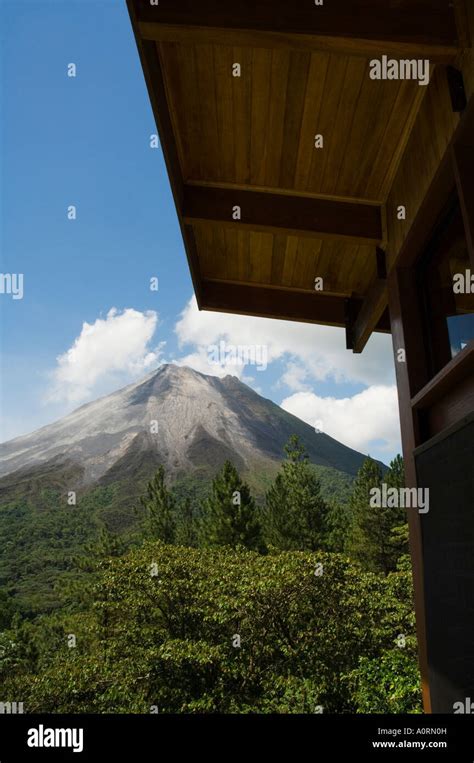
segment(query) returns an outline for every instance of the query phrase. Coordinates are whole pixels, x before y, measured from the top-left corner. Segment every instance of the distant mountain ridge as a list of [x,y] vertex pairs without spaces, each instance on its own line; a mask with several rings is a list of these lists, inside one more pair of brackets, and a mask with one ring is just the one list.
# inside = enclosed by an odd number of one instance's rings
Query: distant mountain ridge
[[[291,435],[296,434],[306,449],[321,484],[322,496],[344,509],[352,489],[352,481],[365,457],[324,434],[317,434],[313,428],[266,399],[234,377],[217,378],[175,365],[164,365],[140,381],[82,407],[53,424],[0,445],[0,589],[8,590],[25,614],[32,617],[61,606],[58,582],[77,581],[78,571],[74,560],[96,543],[104,527],[129,548],[140,538],[140,498],[161,463],[165,468],[167,481],[173,488],[179,506],[188,501],[197,517],[215,474],[226,459],[231,460],[249,486],[259,508],[284,459],[284,447]],[[74,504],[67,502],[73,492]]]
[[323,433],[318,433],[310,426],[260,395],[232,375],[221,378],[205,375],[187,367],[165,364],[143,379],[96,401],[84,405],[59,421],[0,445],[0,485],[4,476],[10,484],[17,472],[19,478],[32,469],[37,472],[63,462],[77,467],[82,489],[107,482],[128,472],[130,478],[142,462],[149,462],[151,467],[162,463],[173,481],[188,477],[195,472],[215,473],[226,459],[230,459],[241,472],[248,473],[258,469],[274,469],[284,456],[284,446],[292,434],[299,435],[313,464],[334,469],[353,477],[366,457]]

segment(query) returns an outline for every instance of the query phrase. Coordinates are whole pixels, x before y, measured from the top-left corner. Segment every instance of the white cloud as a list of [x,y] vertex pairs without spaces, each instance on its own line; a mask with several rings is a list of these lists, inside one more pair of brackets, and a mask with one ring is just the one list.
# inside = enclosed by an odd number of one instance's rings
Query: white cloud
[[[373,334],[362,354],[354,354],[346,349],[345,332],[338,328],[236,315],[199,311],[194,296],[185,307],[175,328],[181,349],[191,346],[192,351],[178,362],[192,367],[201,372],[213,375],[223,376],[229,373],[249,382],[251,377],[245,378],[244,374],[250,373],[260,383],[264,375],[251,366],[243,367],[229,364],[222,368],[208,363],[208,348],[222,340],[235,346],[266,345],[268,354],[268,366],[278,360],[283,368],[278,386],[285,386],[295,394],[286,397],[281,404],[283,408],[349,446],[380,458],[388,459],[400,450],[400,432],[391,335]],[[312,392],[316,383],[330,381],[336,386],[344,382],[366,386],[362,392],[340,399],[333,397],[321,397]]]
[[209,362],[207,348],[199,347],[197,351],[173,360],[176,365],[189,367],[205,375],[210,375],[222,378],[229,374],[241,378],[243,370],[241,366],[226,363],[222,365],[220,364],[212,364]]
[[290,361],[287,365],[285,373],[281,377],[280,382],[292,390],[297,391],[308,391],[310,388],[307,381],[308,377],[308,372],[304,367],[296,362]]
[[400,449],[400,434],[397,392],[395,386],[375,385],[351,397],[340,399],[332,397],[320,397],[311,392],[298,392],[286,398],[281,404],[282,408],[310,424],[321,429],[327,434],[341,442],[359,451],[373,454],[374,450],[382,453],[386,452],[390,457]]
[[51,386],[47,396],[47,402],[60,401],[77,404],[84,401],[94,395],[103,394],[122,382],[126,383],[144,374],[159,362],[162,345],[152,349],[149,346],[157,326],[158,316],[155,311],[141,312],[131,309],[126,309],[122,311],[112,308],[107,314],[106,318],[99,318],[92,324],[84,322],[81,332],[68,350],[57,358],[57,365],[51,375]]
[[265,345],[268,351],[268,364],[281,359],[289,365],[280,380],[295,392],[308,389],[312,382],[331,379],[337,383],[342,382],[360,383],[367,386],[376,384],[389,385],[394,383],[393,355],[390,335],[374,334],[362,354],[356,355],[346,349],[344,331],[338,328],[246,316],[199,311],[194,296],[186,306],[175,328],[180,347],[193,346],[192,353],[181,359],[181,363],[190,365],[197,370],[214,375],[224,375],[228,372],[240,377],[243,371],[242,367],[232,365],[222,369],[208,362],[208,348],[222,339],[236,346]]
[[[223,340],[227,345],[250,347],[257,345],[267,348],[269,366],[278,361],[282,371],[279,384],[295,393],[283,399],[282,407],[342,442],[361,451],[394,454],[399,448],[399,421],[390,336],[374,335],[362,355],[356,355],[346,350],[344,330],[329,327],[244,316],[198,311],[194,296],[185,307],[175,327],[181,354],[175,363],[192,367],[202,373],[215,376],[236,375],[259,391],[265,379],[265,372],[252,365],[240,366],[227,361],[221,366],[209,361],[209,348]],[[163,342],[154,348],[152,342],[158,323],[158,315],[155,311],[142,312],[132,309],[119,310],[112,308],[104,318],[99,318],[93,323],[84,323],[81,331],[68,350],[57,358],[57,366],[51,374],[48,403],[78,404],[108,392],[145,374],[162,362]],[[353,396],[341,399],[317,396],[313,391],[315,383],[328,380],[336,384],[346,382],[361,384],[368,388]]]

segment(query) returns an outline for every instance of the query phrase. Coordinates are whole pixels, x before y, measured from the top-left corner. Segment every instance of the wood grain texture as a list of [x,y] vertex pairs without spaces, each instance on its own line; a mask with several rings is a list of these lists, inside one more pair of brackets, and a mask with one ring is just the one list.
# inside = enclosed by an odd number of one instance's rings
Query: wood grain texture
[[[388,284],[389,304],[395,369],[396,373],[405,474],[405,486],[410,487],[418,487],[414,451],[415,447],[421,443],[419,429],[418,415],[412,410],[411,399],[427,382],[428,374],[425,355],[421,313],[417,290],[413,271],[396,269],[389,274]],[[413,577],[419,664],[420,668],[424,709],[426,713],[430,713],[432,700],[429,679],[424,580],[423,545],[420,513],[413,511],[408,511],[409,541]],[[398,362],[398,352],[401,348],[406,352],[406,362]]]
[[[239,190],[193,185],[185,185],[181,214],[187,223],[208,221],[223,226],[289,234],[296,233],[301,236],[316,237],[332,237],[353,240],[357,243],[379,243],[382,238],[382,221],[380,208],[373,205],[335,201],[324,198],[313,198],[266,193],[249,190]],[[240,217],[235,219],[238,209]]]
[[[454,114],[451,108],[450,97],[444,70],[441,68],[436,70],[423,100],[402,160],[387,201],[387,230],[388,234],[387,255],[388,269],[392,267],[415,219],[460,119],[459,114]],[[406,209],[406,220],[397,220],[397,210],[402,204]]]
[[310,3],[289,3],[285,0],[255,0],[251,3],[241,0],[226,5],[219,0],[202,0],[198,3],[193,0],[160,0],[159,5],[153,7],[148,0],[135,0],[134,5],[139,22],[147,21],[159,24],[175,24],[185,26],[214,27],[222,29],[272,31],[294,34],[298,33],[382,40],[392,40],[449,45],[458,43],[455,11],[446,0],[400,0],[396,3],[382,4],[377,0],[340,0],[336,3],[327,3],[318,7]]
[[[175,135],[179,136],[180,158],[184,177],[188,181],[239,183],[320,194],[359,198],[384,202],[407,140],[424,91],[416,82],[376,81],[369,79],[369,60],[355,57],[257,48],[231,48],[221,45],[176,45],[161,43],[159,47],[165,75],[169,80],[168,90]],[[233,63],[241,64],[241,77],[232,76]],[[323,135],[324,148],[315,147],[315,135]]]
[[[469,29],[459,35],[460,11],[445,0],[400,0],[387,8],[377,0],[343,1],[323,5],[276,3],[265,0],[227,4],[206,0],[199,4],[183,0],[162,0],[155,8],[143,0],[127,0],[139,46],[148,51],[144,70],[174,191],[196,292],[202,278],[312,292],[316,276],[324,279],[325,296],[366,296],[380,315],[371,314],[365,324],[379,327],[388,307],[378,288],[375,295],[374,246],[386,247],[389,271],[398,257],[460,118],[451,111],[443,68],[436,67],[429,88],[420,87],[416,81],[374,81],[369,76],[370,59],[383,54],[453,62],[461,59],[468,91],[474,84],[472,58],[465,45],[471,34],[473,13],[467,13]],[[397,204],[407,205],[407,221],[395,220]],[[228,206],[242,206],[242,221],[233,221]],[[323,134],[324,149],[315,148],[315,134]],[[233,65],[240,64],[240,77],[233,76]]]
[[371,55],[377,52],[420,55],[428,55],[433,60],[446,59],[460,43],[455,9],[445,0],[400,0],[395,4],[385,4],[377,0],[341,0],[318,7],[310,3],[289,3],[284,0],[255,0],[251,3],[242,1],[228,4],[215,0],[202,0],[198,3],[187,0],[162,0],[155,8],[146,0],[132,0],[141,35],[146,39],[175,40],[187,41],[191,38],[204,42],[228,42],[233,39],[237,44],[273,48],[280,46],[317,50],[319,45],[324,50],[354,54]]

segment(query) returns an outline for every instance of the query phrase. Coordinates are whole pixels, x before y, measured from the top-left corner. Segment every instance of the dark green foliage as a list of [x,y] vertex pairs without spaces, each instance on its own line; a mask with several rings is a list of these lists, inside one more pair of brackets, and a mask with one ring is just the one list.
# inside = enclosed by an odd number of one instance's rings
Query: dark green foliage
[[399,456],[392,462],[393,466],[384,477],[379,464],[370,458],[366,459],[356,478],[350,502],[352,521],[348,543],[348,549],[352,557],[358,561],[368,570],[380,571],[385,574],[396,569],[398,557],[404,548],[394,530],[406,523],[405,509],[371,505],[371,491],[374,487],[381,490],[383,481],[391,487],[402,487],[404,478],[402,461]]
[[287,459],[266,496],[265,514],[266,518],[266,534],[269,544],[280,549],[316,550],[324,546],[325,525],[328,508],[321,495],[321,486],[309,462],[308,457],[296,436],[292,436],[285,448]]
[[324,467],[310,464],[314,473],[320,484],[321,488],[321,497],[329,504],[333,504],[339,506],[348,506],[350,498],[354,478],[349,476],[330,467]]
[[76,556],[84,553],[84,547],[96,540],[103,523],[100,515],[113,499],[114,491],[111,487],[96,489],[86,495],[77,494],[77,506],[68,506],[65,492],[51,489],[41,491],[37,504],[30,498],[17,499],[0,506],[0,534],[1,542],[0,565],[0,586],[14,597],[17,606],[24,615],[30,617],[59,608],[62,604],[61,586],[72,580],[76,581],[82,573],[77,570]]
[[196,511],[193,501],[187,496],[178,503],[176,523],[176,528],[175,541],[177,545],[192,547],[197,546],[199,541],[199,517]]
[[213,481],[209,497],[203,504],[201,538],[203,545],[208,546],[229,546],[233,548],[242,547],[262,552],[265,550],[261,525],[256,506],[247,484],[242,481],[236,468],[227,460]]
[[4,590],[0,590],[0,631],[7,629],[11,626],[14,616],[17,611],[17,606],[13,598]]
[[351,528],[351,515],[349,505],[332,501],[328,503],[325,515],[325,530],[323,546],[326,550],[341,553],[345,552],[348,545]]
[[175,516],[176,508],[176,503],[174,495],[165,485],[165,476],[164,467],[160,465],[154,477],[148,484],[145,496],[141,497],[140,501],[145,513],[145,519],[144,528],[148,538],[161,540],[166,543],[174,543],[176,534],[176,520]]
[[[72,463],[55,464],[35,468],[22,475],[14,474],[0,479],[0,586],[12,595],[21,612],[28,618],[63,606],[65,586],[69,590],[84,579],[76,568],[76,559],[87,555],[84,547],[96,541],[101,528],[105,527],[128,548],[142,542],[144,510],[140,507],[139,516],[134,509],[158,467],[156,460],[145,457],[138,451],[130,464],[121,464],[108,472],[99,485],[85,491],[77,490],[77,506],[67,506],[67,492],[82,481],[82,471]],[[200,506],[208,496],[213,473],[199,469],[186,474],[177,474],[171,489],[176,502],[176,544],[198,545],[197,531],[200,519]],[[352,479],[349,474],[324,466],[311,464],[320,482],[322,495],[341,505],[348,503]],[[240,476],[250,487],[258,508],[262,505],[265,493],[270,487],[278,469],[276,460],[254,463]],[[189,499],[190,511],[185,508],[185,499]],[[192,512],[192,524],[188,521]]]
[[98,535],[95,539],[84,546],[86,557],[100,560],[104,558],[121,556],[125,551],[125,545],[120,537],[109,531],[107,527],[103,526],[99,531]]
[[[365,573],[338,554],[295,552],[266,555],[227,548],[200,550],[151,543],[127,555],[104,563],[101,576],[94,590],[90,612],[80,618],[65,617],[62,627],[64,638],[57,638],[51,625],[46,635],[54,642],[48,651],[40,644],[35,669],[21,664],[4,686],[5,699],[22,695],[28,712],[149,712],[153,706],[160,712],[310,712],[352,712],[371,702],[367,694],[379,664],[385,686],[398,681],[395,699],[376,688],[374,702],[386,708],[413,712],[419,709],[420,699],[411,647],[406,653],[404,679],[399,681],[396,673],[389,674],[398,633],[414,634],[410,575],[398,572],[385,577]],[[65,634],[76,633],[78,647],[68,650]],[[154,565],[159,572],[155,577],[149,573]]]
[[395,648],[374,659],[361,656],[358,667],[351,675],[349,681],[352,685],[356,713],[389,713],[422,712],[420,700],[420,680],[416,654],[416,639],[411,637],[405,649]]
[[384,533],[385,529],[380,522],[380,513],[375,509],[370,509],[370,492],[372,488],[380,488],[382,483],[382,473],[378,464],[370,458],[367,458],[356,477],[350,501],[350,509],[352,522],[349,545],[349,551],[352,557],[358,560],[367,568],[373,570],[380,570],[380,564],[386,537]]
[[403,458],[398,454],[390,463],[389,468],[384,476],[385,483],[390,487],[402,488],[405,484],[405,478]]
[[[79,497],[77,507],[66,506],[63,487],[42,487],[39,499],[13,497],[0,509],[0,532],[4,534],[0,570],[0,662],[2,701],[24,700],[26,712],[164,712],[301,713],[330,712],[417,712],[421,710],[410,571],[406,553],[407,531],[404,516],[371,513],[368,500],[370,487],[381,483],[380,467],[368,458],[358,476],[351,501],[338,500],[339,482],[326,503],[319,478],[327,479],[327,470],[310,464],[296,437],[289,439],[287,459],[267,493],[265,520],[272,553],[265,553],[259,512],[248,486],[231,463],[226,462],[201,501],[194,500],[190,481],[185,488],[167,487],[163,467],[158,468],[143,497],[138,518],[145,532],[140,535],[130,522],[114,515],[119,487],[110,483]],[[403,485],[403,462],[397,457],[384,477],[389,486]],[[349,549],[362,566],[341,554]],[[67,644],[70,633],[77,637],[74,649]]]

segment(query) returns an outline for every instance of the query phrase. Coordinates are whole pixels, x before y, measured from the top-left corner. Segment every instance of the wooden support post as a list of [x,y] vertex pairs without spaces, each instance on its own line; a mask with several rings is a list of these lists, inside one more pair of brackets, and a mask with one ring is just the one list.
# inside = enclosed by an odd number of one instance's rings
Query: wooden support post
[[[414,273],[412,269],[393,269],[389,277],[388,282],[389,305],[399,404],[403,453],[405,468],[405,483],[407,487],[417,487],[417,481],[414,451],[420,440],[418,418],[412,407],[411,399],[427,381],[427,375],[421,317]],[[424,708],[427,713],[431,712],[431,699],[429,683],[427,642],[425,612],[425,601],[421,521],[419,513],[409,510],[408,515],[410,551],[412,563],[418,648]]]
[[353,296],[352,298],[347,298],[344,302],[345,320],[346,342],[346,349],[350,350],[354,350],[354,329],[356,308]]

